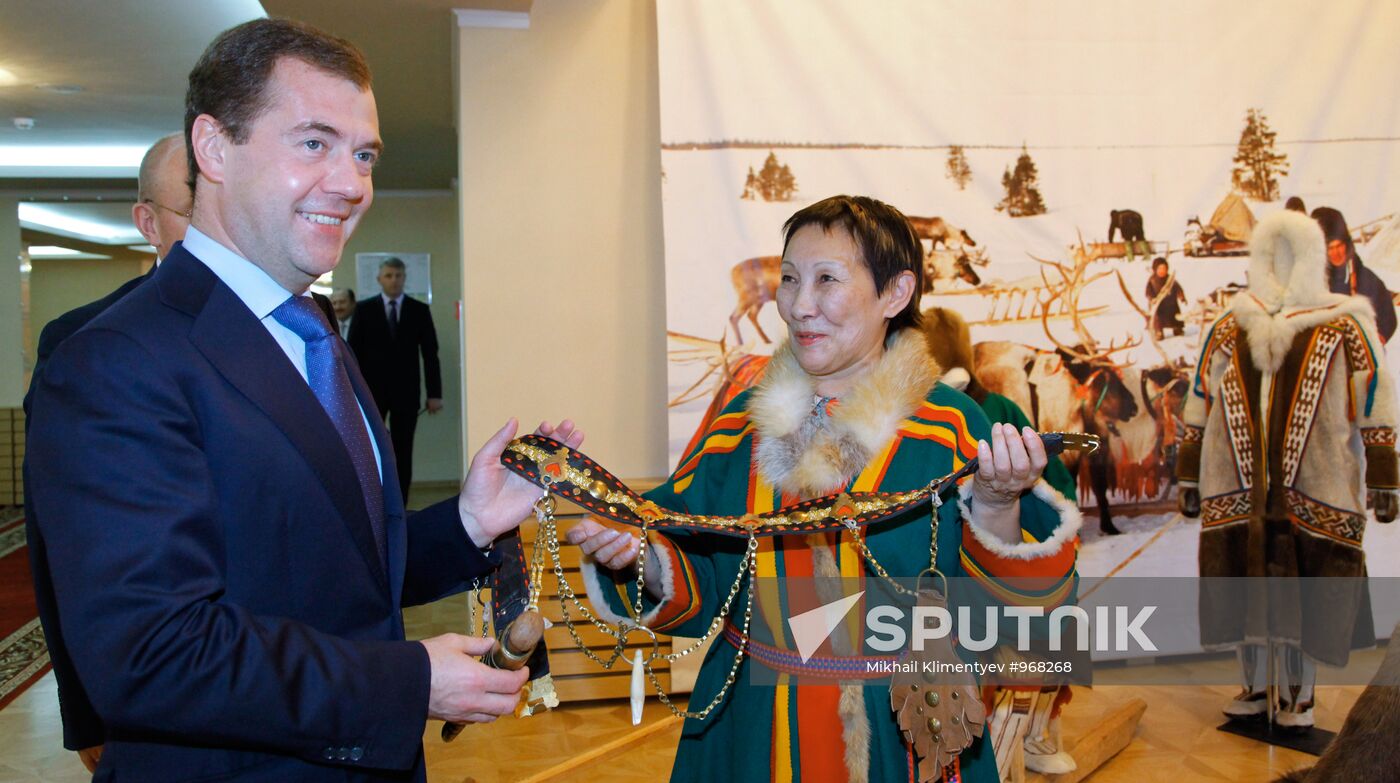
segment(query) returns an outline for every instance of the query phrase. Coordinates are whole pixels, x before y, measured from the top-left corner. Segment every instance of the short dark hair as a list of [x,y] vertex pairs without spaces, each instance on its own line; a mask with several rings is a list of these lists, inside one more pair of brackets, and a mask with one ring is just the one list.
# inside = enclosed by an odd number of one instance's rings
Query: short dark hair
[[219,122],[235,144],[247,142],[249,125],[267,108],[271,98],[266,87],[276,65],[282,58],[292,58],[352,82],[363,91],[371,88],[371,73],[363,54],[352,43],[303,23],[285,19],[255,19],[224,31],[206,49],[190,73],[186,95],[184,126],[190,187],[193,192],[199,171],[192,144],[191,134],[195,118],[206,113]]
[[901,272],[908,271],[914,274],[914,288],[909,304],[887,322],[886,336],[892,335],[902,329],[919,326],[921,322],[919,304],[924,282],[924,253],[922,243],[904,214],[889,204],[864,196],[837,195],[819,201],[796,212],[783,224],[784,254],[795,232],[809,225],[819,225],[828,233],[834,225],[848,231],[861,250],[862,259],[872,275],[877,294],[883,295]]
[[378,269],[382,272],[383,269],[387,267],[396,269],[406,271],[406,265],[402,260],[396,257],[390,257],[380,262]]
[[1153,259],[1151,268],[1153,272],[1160,266],[1169,267],[1168,260],[1164,257],[1160,256]]

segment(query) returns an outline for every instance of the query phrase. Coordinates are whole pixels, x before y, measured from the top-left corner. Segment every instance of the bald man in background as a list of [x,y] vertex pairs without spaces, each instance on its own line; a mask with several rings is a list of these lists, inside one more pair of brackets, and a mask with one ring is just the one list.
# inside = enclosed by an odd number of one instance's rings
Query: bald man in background
[[[156,266],[183,237],[191,219],[192,195],[187,183],[186,157],[183,133],[175,133],[159,139],[144,155],[138,174],[138,199],[132,208],[132,218],[138,230],[157,251],[157,260],[149,272],[133,279],[106,296],[61,315],[43,327],[38,343],[30,388],[23,403],[26,414],[30,411],[32,392],[49,358],[62,342],[154,275]],[[103,724],[91,705],[86,691],[79,681],[61,632],[45,547],[30,500],[28,465],[23,474],[26,504],[26,534],[37,605],[57,684],[65,747],[78,752],[89,772],[94,770],[105,740]]]

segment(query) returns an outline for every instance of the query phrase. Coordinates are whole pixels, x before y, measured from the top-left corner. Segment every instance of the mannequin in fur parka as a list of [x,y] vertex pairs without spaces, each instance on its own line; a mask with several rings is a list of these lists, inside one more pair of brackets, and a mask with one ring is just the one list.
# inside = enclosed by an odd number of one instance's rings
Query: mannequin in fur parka
[[1183,417],[1187,426],[1178,464],[1183,514],[1202,517],[1199,557],[1201,642],[1208,648],[1236,647],[1244,670],[1244,690],[1225,710],[1233,718],[1265,713],[1262,645],[1270,638],[1283,644],[1286,685],[1277,719],[1281,726],[1310,727],[1313,661],[1344,666],[1350,650],[1375,644],[1369,599],[1363,579],[1329,594],[1324,606],[1303,601],[1265,606],[1263,593],[1210,577],[1365,577],[1362,543],[1367,506],[1374,506],[1378,520],[1389,523],[1396,515],[1397,472],[1394,397],[1370,303],[1365,299],[1328,292],[1324,238],[1316,222],[1301,214],[1285,211],[1266,217],[1253,230],[1248,286],[1208,332]]

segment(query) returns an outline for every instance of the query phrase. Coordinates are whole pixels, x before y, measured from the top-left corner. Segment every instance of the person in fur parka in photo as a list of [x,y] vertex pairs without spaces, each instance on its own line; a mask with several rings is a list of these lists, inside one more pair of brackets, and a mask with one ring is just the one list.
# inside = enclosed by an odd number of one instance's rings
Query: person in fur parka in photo
[[[1237,648],[1242,665],[1244,688],[1224,710],[1233,719],[1265,714],[1265,642],[1273,639],[1281,648],[1279,727],[1311,727],[1315,663],[1344,666],[1351,650],[1375,644],[1362,541],[1370,506],[1380,522],[1393,522],[1397,509],[1396,401],[1369,300],[1328,291],[1326,245],[1321,227],[1306,215],[1282,210],[1261,220],[1252,233],[1248,285],[1206,335],[1183,417],[1187,427],[1178,462],[1181,511],[1202,518],[1199,550],[1201,643],[1208,649]],[[1248,588],[1215,577],[1353,577],[1329,582],[1329,590],[1298,595],[1296,584],[1273,580],[1267,589],[1253,581]]]

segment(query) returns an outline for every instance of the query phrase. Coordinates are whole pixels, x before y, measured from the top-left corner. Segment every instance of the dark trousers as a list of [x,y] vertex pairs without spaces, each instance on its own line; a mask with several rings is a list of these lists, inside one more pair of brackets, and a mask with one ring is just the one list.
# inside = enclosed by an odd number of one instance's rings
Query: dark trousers
[[415,403],[394,403],[380,409],[390,433],[399,479],[401,491],[405,507],[409,507],[409,491],[412,475],[414,437],[419,409]]

